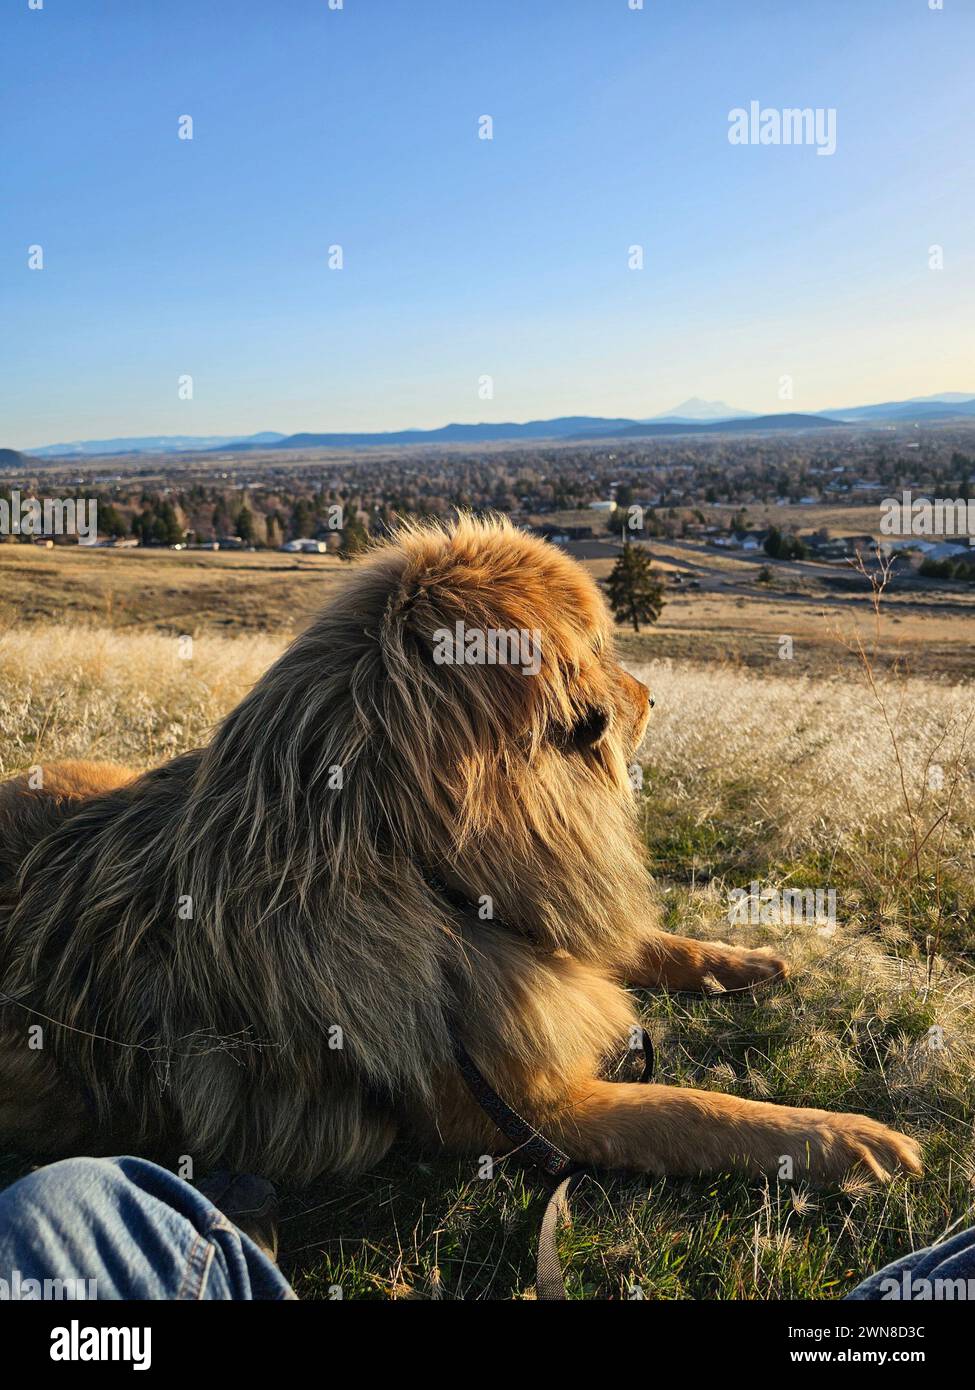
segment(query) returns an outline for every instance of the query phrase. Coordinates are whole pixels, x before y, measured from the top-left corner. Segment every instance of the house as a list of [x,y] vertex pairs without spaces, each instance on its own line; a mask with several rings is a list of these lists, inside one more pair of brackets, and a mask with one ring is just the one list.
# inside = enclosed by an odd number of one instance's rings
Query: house
[[901,552],[916,551],[926,557],[933,550],[938,548],[936,543],[915,538],[906,538],[898,540],[885,540],[880,542],[879,549],[882,554],[889,555]]
[[296,538],[285,543],[280,547],[281,551],[289,553],[300,553],[323,554],[327,553],[328,546],[326,541],[307,538]]
[[546,523],[531,528],[531,533],[546,539],[555,544],[564,544],[568,542],[594,538],[593,527],[580,525],[558,526]]
[[737,531],[727,536],[718,536],[711,539],[710,543],[725,548],[739,549],[746,552],[755,552],[763,548],[768,532],[767,528],[759,530]]
[[877,544],[873,536],[864,534],[850,536],[828,537],[813,535],[800,537],[804,543],[812,552],[815,559],[838,560],[854,557],[857,553],[869,555],[876,553]]
[[933,545],[925,554],[925,558],[938,561],[972,554],[971,548],[967,545],[954,542],[945,542]]

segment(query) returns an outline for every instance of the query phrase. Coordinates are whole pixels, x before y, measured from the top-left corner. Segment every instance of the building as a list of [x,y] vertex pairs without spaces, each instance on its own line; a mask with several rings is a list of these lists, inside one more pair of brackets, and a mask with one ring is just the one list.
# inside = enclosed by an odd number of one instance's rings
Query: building
[[308,538],[297,538],[283,544],[280,548],[281,551],[289,553],[300,553],[323,554],[327,553],[328,546],[326,541]]
[[539,536],[555,544],[565,544],[569,542],[594,538],[593,527],[580,525],[558,526],[550,524],[543,524],[531,528],[531,533]]

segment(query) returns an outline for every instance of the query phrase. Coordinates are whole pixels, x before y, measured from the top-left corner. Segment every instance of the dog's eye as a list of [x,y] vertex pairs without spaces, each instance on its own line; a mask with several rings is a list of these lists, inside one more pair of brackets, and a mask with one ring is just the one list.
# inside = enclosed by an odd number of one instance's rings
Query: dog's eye
[[609,725],[609,715],[607,710],[598,706],[588,706],[570,729],[568,741],[569,745],[577,749],[592,748],[604,737]]

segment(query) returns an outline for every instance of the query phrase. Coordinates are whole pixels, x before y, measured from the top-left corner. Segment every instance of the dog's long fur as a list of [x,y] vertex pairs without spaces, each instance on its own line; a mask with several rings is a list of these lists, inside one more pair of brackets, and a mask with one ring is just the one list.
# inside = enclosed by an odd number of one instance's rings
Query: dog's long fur
[[[0,1144],[49,1153],[111,1148],[178,1155],[302,1181],[324,1171],[355,1171],[381,1157],[399,1131],[459,1148],[504,1144],[458,1080],[448,1038],[451,1019],[494,1084],[584,1160],[660,1171],[692,1171],[734,1163],[765,1171],[787,1153],[820,1175],[862,1162],[879,1176],[917,1163],[912,1142],[866,1119],[743,1102],[715,1094],[597,1082],[598,1063],[636,1019],[622,981],[699,988],[705,976],[745,986],[786,970],[768,954],[662,936],[635,829],[627,766],[647,724],[647,692],[612,659],[610,621],[594,583],[558,550],[503,523],[463,519],[450,528],[414,526],[351,572],[342,592],[225,719],[208,745],[145,774],[81,764],[49,769],[39,789],[23,778],[0,786]],[[511,665],[436,664],[434,634],[461,621],[470,629],[539,631],[542,665],[536,676]],[[457,896],[490,906],[493,918],[454,909]]]

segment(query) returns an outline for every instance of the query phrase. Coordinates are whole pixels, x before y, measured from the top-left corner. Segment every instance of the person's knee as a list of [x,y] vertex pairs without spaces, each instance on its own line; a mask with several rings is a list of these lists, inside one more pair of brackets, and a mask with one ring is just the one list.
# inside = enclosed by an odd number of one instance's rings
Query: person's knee
[[32,1172],[4,1192],[0,1192],[0,1207],[6,1194],[23,1206],[28,1206],[34,1210],[55,1211],[69,1207],[84,1207],[97,1197],[127,1181],[117,1159],[96,1157],[73,1157],[49,1164]]
[[81,1156],[57,1161],[35,1170],[25,1180],[36,1192],[51,1187],[63,1192],[71,1189],[87,1189],[94,1185],[101,1185],[122,1175],[117,1159]]

